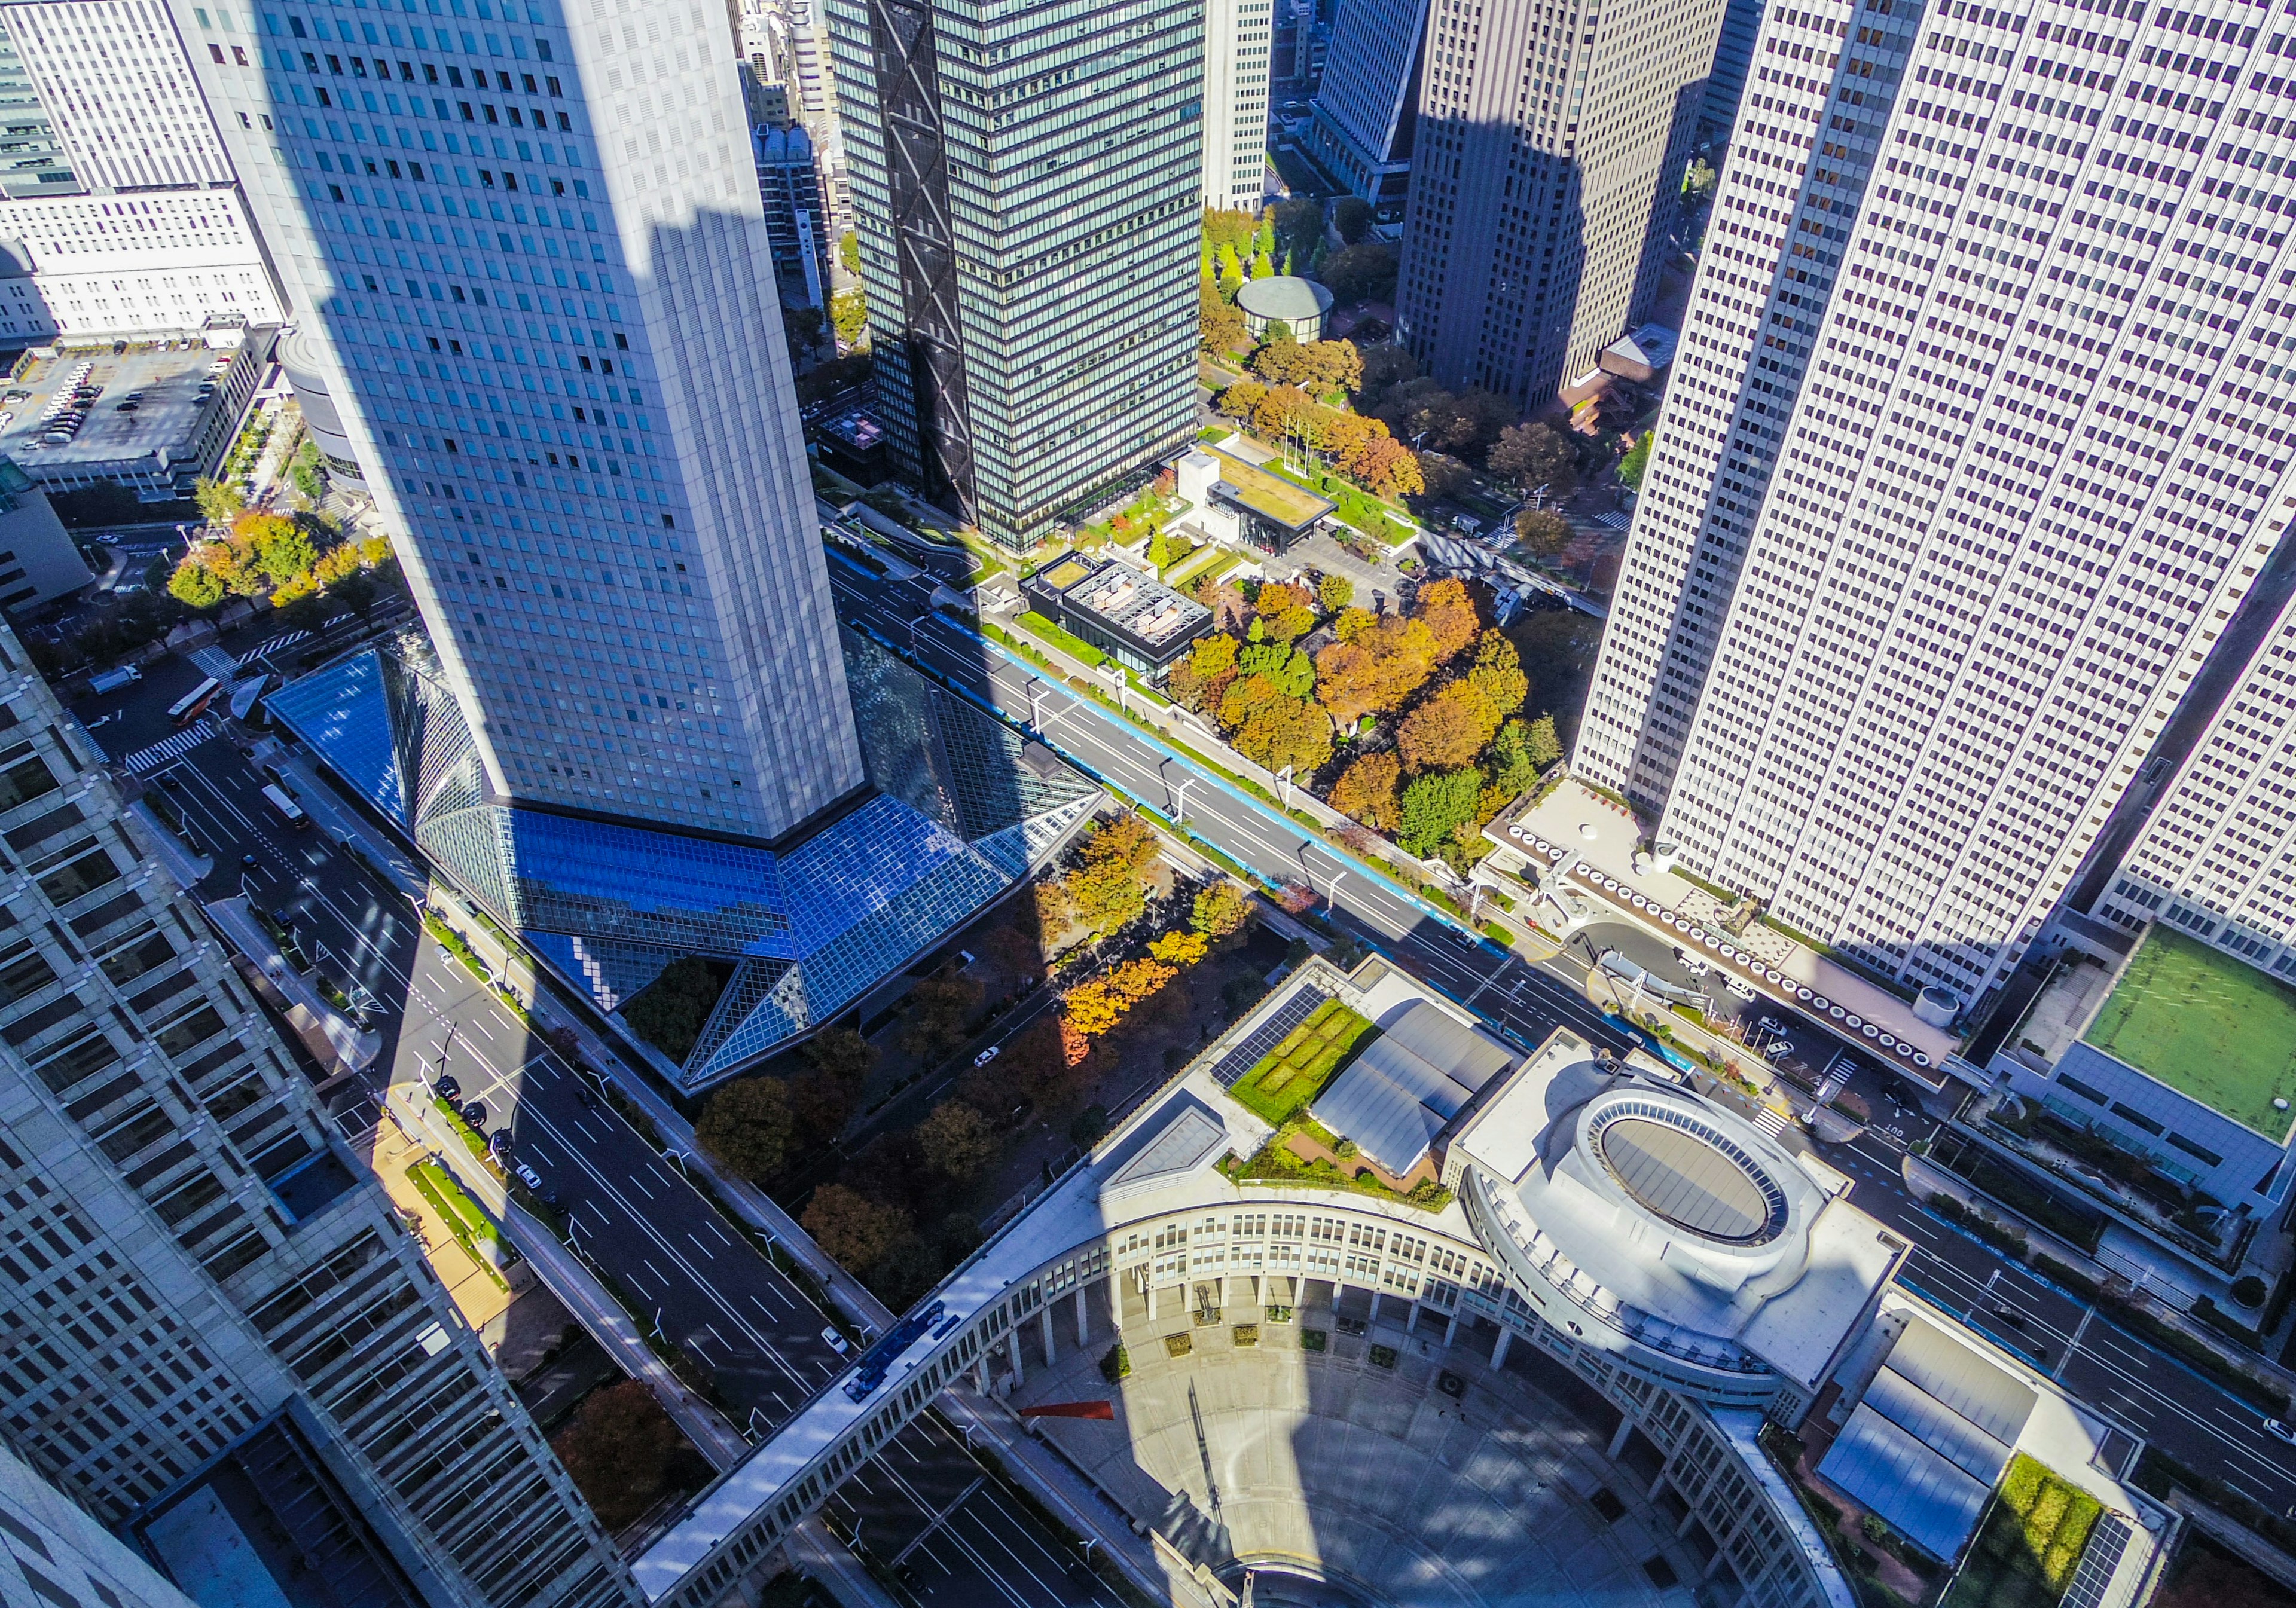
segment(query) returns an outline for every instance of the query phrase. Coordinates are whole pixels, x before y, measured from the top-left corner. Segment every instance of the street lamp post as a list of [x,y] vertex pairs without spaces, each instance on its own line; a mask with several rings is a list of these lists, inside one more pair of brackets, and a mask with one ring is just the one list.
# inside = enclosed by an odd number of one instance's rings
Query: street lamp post
[[1186,818],[1186,790],[1192,779],[1184,776],[1173,785],[1175,796],[1173,818],[1174,824],[1178,824]]
[[1041,710],[1041,702],[1046,690],[1041,682],[1031,678],[1028,684],[1028,690],[1030,706],[1030,728],[1041,734],[1044,723]]

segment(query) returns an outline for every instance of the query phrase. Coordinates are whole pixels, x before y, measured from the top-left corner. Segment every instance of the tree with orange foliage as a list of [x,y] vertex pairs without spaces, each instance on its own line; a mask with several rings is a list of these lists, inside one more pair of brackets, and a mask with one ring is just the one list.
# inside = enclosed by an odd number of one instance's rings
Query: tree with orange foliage
[[1414,606],[1414,616],[1425,623],[1433,636],[1435,662],[1447,663],[1476,640],[1482,626],[1476,607],[1463,581],[1448,577],[1420,587]]
[[1390,753],[1375,753],[1357,760],[1342,773],[1333,788],[1329,801],[1332,808],[1369,827],[1383,831],[1392,830],[1399,821],[1399,807],[1397,790],[1402,768],[1396,755]]
[[1201,961],[1208,951],[1210,939],[1202,934],[1176,929],[1152,939],[1149,945],[1150,953],[1158,961],[1176,967],[1192,965]]
[[1431,675],[1439,655],[1436,636],[1423,619],[1368,615],[1365,611],[1349,610],[1340,622],[1342,640],[1316,655],[1317,697],[1341,724],[1351,724],[1364,714],[1384,713],[1397,708]]
[[1425,491],[1425,483],[1416,454],[1402,443],[1384,435],[1367,438],[1341,461],[1342,470],[1376,495],[1387,497],[1418,495]]
[[1491,739],[1502,720],[1480,688],[1471,680],[1463,679],[1451,682],[1416,706],[1403,721],[1398,732],[1398,746],[1403,761],[1414,772],[1433,769],[1451,770],[1468,764]]

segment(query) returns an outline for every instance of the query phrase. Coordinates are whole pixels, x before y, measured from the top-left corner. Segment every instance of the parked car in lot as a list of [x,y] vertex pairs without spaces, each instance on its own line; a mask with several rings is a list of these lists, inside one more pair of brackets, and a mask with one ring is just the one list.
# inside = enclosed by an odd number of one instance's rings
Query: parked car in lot
[[459,1113],[463,1122],[473,1130],[482,1130],[488,1116],[487,1107],[482,1101],[473,1100],[463,1106]]
[[521,1163],[516,1165],[513,1170],[520,1181],[531,1190],[538,1192],[542,1189],[542,1180],[538,1173],[529,1165]]
[[434,1090],[438,1096],[452,1102],[459,1098],[461,1092],[460,1082],[450,1074],[441,1074],[433,1084]]
[[821,1333],[822,1340],[840,1356],[850,1355],[850,1343],[832,1327],[824,1326]]

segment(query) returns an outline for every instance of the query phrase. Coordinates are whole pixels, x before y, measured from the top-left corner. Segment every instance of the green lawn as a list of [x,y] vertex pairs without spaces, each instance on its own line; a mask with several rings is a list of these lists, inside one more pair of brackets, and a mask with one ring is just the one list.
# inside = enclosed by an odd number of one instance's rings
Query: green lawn
[[1016,623],[1028,632],[1090,665],[1096,667],[1106,662],[1106,656],[1092,646],[1062,629],[1051,620],[1033,609],[1018,616]]
[[1231,1092],[1241,1104],[1269,1122],[1282,1124],[1305,1107],[1353,1056],[1374,1031],[1371,1022],[1336,1000],[1328,1000],[1240,1079]]
[[2027,1455],[2014,1456],[1980,1530],[1941,1608],[2047,1608],[2062,1599],[2102,1508],[2098,1502]]
[[2276,1098],[2296,1105],[2296,992],[2243,962],[2180,934],[2154,926],[2084,1035],[2088,1043],[2279,1144],[2286,1142],[2296,1111],[2275,1109]]

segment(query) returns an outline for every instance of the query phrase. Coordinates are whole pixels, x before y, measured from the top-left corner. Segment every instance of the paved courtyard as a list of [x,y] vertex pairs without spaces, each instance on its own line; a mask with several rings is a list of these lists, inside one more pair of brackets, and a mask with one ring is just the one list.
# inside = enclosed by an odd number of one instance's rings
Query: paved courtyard
[[[1105,1282],[1086,1291],[1090,1339],[1078,1348],[1073,1297],[1055,1306],[1054,1365],[1045,1367],[1038,1326],[1029,1326],[1018,1406],[1111,1400],[1116,1419],[1039,1418],[1046,1437],[1140,1519],[1216,1570],[1231,1561],[1327,1579],[1345,1593],[1309,1594],[1278,1586],[1271,1601],[1360,1601],[1431,1608],[1688,1604],[1701,1564],[1645,1499],[1651,1480],[1605,1457],[1617,1411],[1528,1344],[1511,1345],[1505,1368],[1489,1367],[1494,1332],[1460,1333],[1447,1349],[1439,1319],[1405,1334],[1407,1303],[1391,1301],[1368,1323],[1368,1293],[1351,1289],[1335,1314],[1329,1284],[1306,1280],[1292,1322],[1268,1322],[1240,1277],[1216,1323],[1201,1323],[1167,1291],[1152,1320],[1138,1292],[1128,1293],[1121,1334],[1133,1371],[1112,1390],[1097,1367],[1111,1343]],[[1266,1300],[1291,1300],[1291,1280],[1275,1277]],[[1187,1335],[1187,1355],[1170,1357],[1166,1336]],[[1238,1344],[1235,1325],[1257,1325],[1257,1343]],[[1325,1336],[1320,1353],[1302,1341],[1311,1332]]]

